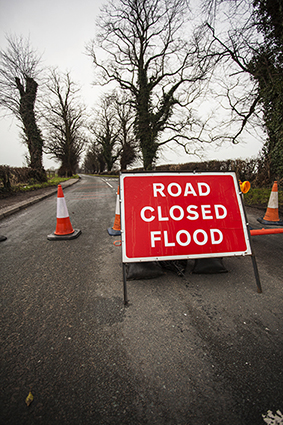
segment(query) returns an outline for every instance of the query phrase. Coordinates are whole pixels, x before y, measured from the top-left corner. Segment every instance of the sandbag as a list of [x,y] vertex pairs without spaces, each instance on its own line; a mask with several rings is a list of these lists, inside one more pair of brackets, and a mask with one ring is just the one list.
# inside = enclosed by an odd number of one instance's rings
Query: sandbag
[[196,259],[195,262],[194,266],[192,270],[192,273],[197,274],[211,274],[224,273],[228,272],[223,263],[223,259],[221,258],[204,258],[202,259]]
[[129,280],[133,280],[152,279],[163,275],[164,273],[163,269],[161,267],[158,263],[159,262],[136,262],[134,263],[127,263],[126,266],[126,279]]

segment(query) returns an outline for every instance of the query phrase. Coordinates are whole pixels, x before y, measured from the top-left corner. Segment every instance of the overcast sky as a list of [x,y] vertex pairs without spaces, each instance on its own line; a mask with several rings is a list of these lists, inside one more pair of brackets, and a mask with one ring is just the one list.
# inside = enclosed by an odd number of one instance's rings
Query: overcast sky
[[[30,38],[30,45],[42,55],[44,66],[58,67],[61,72],[70,71],[73,81],[79,83],[82,87],[83,100],[91,108],[98,99],[101,89],[92,86],[94,72],[90,58],[84,54],[86,43],[95,37],[95,22],[101,6],[106,1],[100,0],[0,0],[0,49],[5,50],[7,45],[5,36],[11,34]],[[22,166],[25,162],[26,147],[22,144],[19,135],[19,128],[16,119],[9,116],[3,117],[3,110],[0,110],[0,163],[12,166]],[[206,159],[248,158],[257,155],[261,147],[261,142],[255,138],[251,138],[248,142],[237,146],[225,145],[220,149],[210,148],[207,152]],[[185,155],[182,151],[171,150],[167,149],[158,163],[183,163],[196,159]],[[53,161],[44,156],[44,164],[45,168],[58,165]]]

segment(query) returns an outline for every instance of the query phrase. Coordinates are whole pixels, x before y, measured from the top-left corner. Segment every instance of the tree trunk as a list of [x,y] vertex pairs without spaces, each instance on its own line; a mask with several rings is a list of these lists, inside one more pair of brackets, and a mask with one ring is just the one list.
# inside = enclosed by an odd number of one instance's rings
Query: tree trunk
[[47,181],[46,173],[44,169],[42,164],[43,144],[43,140],[40,131],[37,126],[35,117],[34,108],[38,85],[35,80],[29,77],[26,77],[26,91],[21,83],[19,78],[14,79],[16,80],[17,87],[20,93],[20,108],[19,112],[22,120],[24,133],[26,137],[26,141],[28,148],[30,156],[30,167],[36,171],[36,176],[37,180],[42,181]]
[[149,117],[149,112],[145,110],[143,111],[138,111],[139,114],[136,120],[135,125],[136,136],[139,143],[142,154],[143,160],[144,170],[149,171],[147,170],[152,170],[154,164],[157,157],[158,143],[157,145],[156,138],[157,138],[155,134],[153,134],[152,127],[149,120],[148,115]]
[[143,58],[141,58],[141,63],[139,67],[139,75],[138,79],[139,89],[136,101],[136,109],[135,130],[137,139],[139,143],[143,158],[144,170],[152,170],[154,164],[157,157],[158,146],[157,141],[157,133],[155,129],[155,124],[153,121],[153,117],[151,101],[151,91],[147,77],[146,72],[143,68]]

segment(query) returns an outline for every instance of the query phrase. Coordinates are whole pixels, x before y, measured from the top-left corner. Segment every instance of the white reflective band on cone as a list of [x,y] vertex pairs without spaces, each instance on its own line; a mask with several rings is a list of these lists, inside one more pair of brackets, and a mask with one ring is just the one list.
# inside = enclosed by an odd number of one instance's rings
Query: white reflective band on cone
[[69,216],[66,204],[65,199],[64,197],[60,198],[57,198],[57,218],[64,218],[69,217]]
[[269,203],[268,204],[268,208],[278,208],[278,192],[274,192],[272,191],[270,195]]
[[115,213],[116,215],[120,215],[120,207],[119,196],[117,196],[116,200],[116,204]]

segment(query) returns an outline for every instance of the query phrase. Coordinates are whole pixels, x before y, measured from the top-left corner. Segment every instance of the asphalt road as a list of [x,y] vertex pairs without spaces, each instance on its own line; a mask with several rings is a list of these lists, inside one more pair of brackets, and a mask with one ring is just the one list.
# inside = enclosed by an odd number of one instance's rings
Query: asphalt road
[[[83,231],[79,238],[69,241],[48,241],[46,236],[56,229],[56,194],[0,221],[0,234],[8,236],[0,245],[1,318],[1,424],[10,425],[65,425],[122,424],[235,425],[262,425],[269,409],[275,415],[278,410],[283,411],[283,265],[283,235],[255,236],[253,241],[263,292],[258,295],[250,257],[225,258],[224,263],[229,273],[209,275],[190,274],[194,262],[189,260],[184,278],[169,270],[156,279],[128,282],[129,307],[124,307],[121,256],[121,248],[112,244],[117,238],[108,236],[107,228],[113,225],[118,181],[84,176],[79,182],[64,191],[72,226]],[[249,223],[254,227],[262,227],[255,221],[259,212],[248,210]],[[35,398],[29,407],[24,402],[30,390]]]

